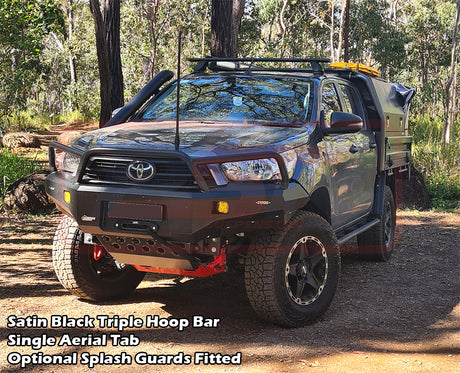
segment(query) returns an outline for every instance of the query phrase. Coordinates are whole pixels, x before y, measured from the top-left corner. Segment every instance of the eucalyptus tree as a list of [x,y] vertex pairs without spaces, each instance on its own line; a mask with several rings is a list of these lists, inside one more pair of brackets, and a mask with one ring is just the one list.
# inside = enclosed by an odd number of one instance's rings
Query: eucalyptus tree
[[111,117],[112,110],[124,105],[123,82],[123,76],[121,63],[120,46],[120,0],[90,0],[90,8],[94,21],[100,83],[100,87],[101,109],[100,113],[99,126],[102,127]]
[[211,31],[211,55],[215,57],[237,57],[238,37],[241,21],[243,15],[245,2],[244,0],[212,0]]

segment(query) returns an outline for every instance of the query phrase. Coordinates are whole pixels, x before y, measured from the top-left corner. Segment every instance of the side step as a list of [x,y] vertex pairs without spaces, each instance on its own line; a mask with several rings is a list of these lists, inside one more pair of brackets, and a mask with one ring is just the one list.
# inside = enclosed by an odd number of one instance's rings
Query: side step
[[346,230],[345,232],[349,232],[342,236],[338,236],[337,238],[338,240],[338,244],[341,245],[345,243],[351,239],[352,238],[376,225],[380,223],[380,219],[376,218],[371,221],[366,223],[363,225],[359,226],[355,229],[351,231]]

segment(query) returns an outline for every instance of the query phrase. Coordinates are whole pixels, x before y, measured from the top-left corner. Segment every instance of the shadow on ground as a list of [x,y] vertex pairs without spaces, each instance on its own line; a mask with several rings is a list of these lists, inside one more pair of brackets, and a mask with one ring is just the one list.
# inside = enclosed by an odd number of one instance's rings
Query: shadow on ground
[[[442,354],[453,354],[460,353],[458,345],[446,346],[435,342],[451,333],[459,331],[460,320],[451,314],[460,301],[460,280],[458,274],[459,253],[458,251],[460,218],[443,221],[443,215],[425,213],[419,216],[402,213],[399,222],[401,227],[398,246],[390,262],[376,263],[361,260],[351,256],[344,256],[341,283],[331,307],[317,323],[299,329],[283,329],[260,321],[252,310],[244,292],[244,285],[240,275],[233,272],[203,279],[182,279],[178,281],[162,281],[161,286],[140,288],[128,299],[120,302],[99,304],[102,308],[123,316],[127,315],[116,311],[118,306],[128,307],[131,313],[142,306],[145,313],[155,315],[161,309],[173,317],[190,319],[195,315],[220,318],[219,328],[206,330],[189,328],[180,334],[174,329],[143,329],[135,331],[137,336],[148,343],[209,344],[224,344],[233,350],[245,345],[281,345],[303,346],[300,358],[312,357],[335,350],[362,350],[380,352],[407,353],[406,344],[411,344],[419,353]],[[18,248],[5,247],[4,240],[0,245],[0,255],[8,260],[0,265],[1,275],[5,279],[0,286],[0,298],[26,297],[28,302],[45,302],[48,297],[69,297],[54,277],[51,267],[49,248],[44,248],[38,243],[33,261],[28,262],[27,255]],[[95,330],[84,329],[70,332],[75,335],[84,335]],[[47,329],[49,335],[60,335],[59,330]],[[83,307],[91,305],[83,301],[72,303]],[[147,278],[154,286],[156,278],[149,274]],[[290,353],[277,358],[297,358]],[[0,327],[0,336],[11,331]],[[249,356],[246,361],[261,359],[261,354],[253,358]],[[37,330],[31,329],[25,333],[36,334]],[[24,281],[25,276],[31,281]]]

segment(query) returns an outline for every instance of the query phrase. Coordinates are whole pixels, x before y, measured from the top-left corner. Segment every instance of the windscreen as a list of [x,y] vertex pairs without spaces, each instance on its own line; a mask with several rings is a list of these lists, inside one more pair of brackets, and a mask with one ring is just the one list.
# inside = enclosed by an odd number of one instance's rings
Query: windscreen
[[[311,81],[294,78],[231,76],[198,76],[194,77],[187,77],[181,80],[179,114],[181,120],[202,121],[230,121],[235,122],[285,126],[300,126],[310,119],[313,100],[313,90]],[[176,84],[172,84],[141,113],[141,120],[176,120]]]

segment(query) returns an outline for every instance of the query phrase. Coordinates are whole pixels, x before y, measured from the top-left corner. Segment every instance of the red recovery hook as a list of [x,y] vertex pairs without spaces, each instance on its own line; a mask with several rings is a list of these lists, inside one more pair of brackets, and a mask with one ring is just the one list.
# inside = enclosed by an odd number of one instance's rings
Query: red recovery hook
[[99,245],[94,245],[93,254],[93,259],[96,261],[100,260],[105,250],[103,246]]

